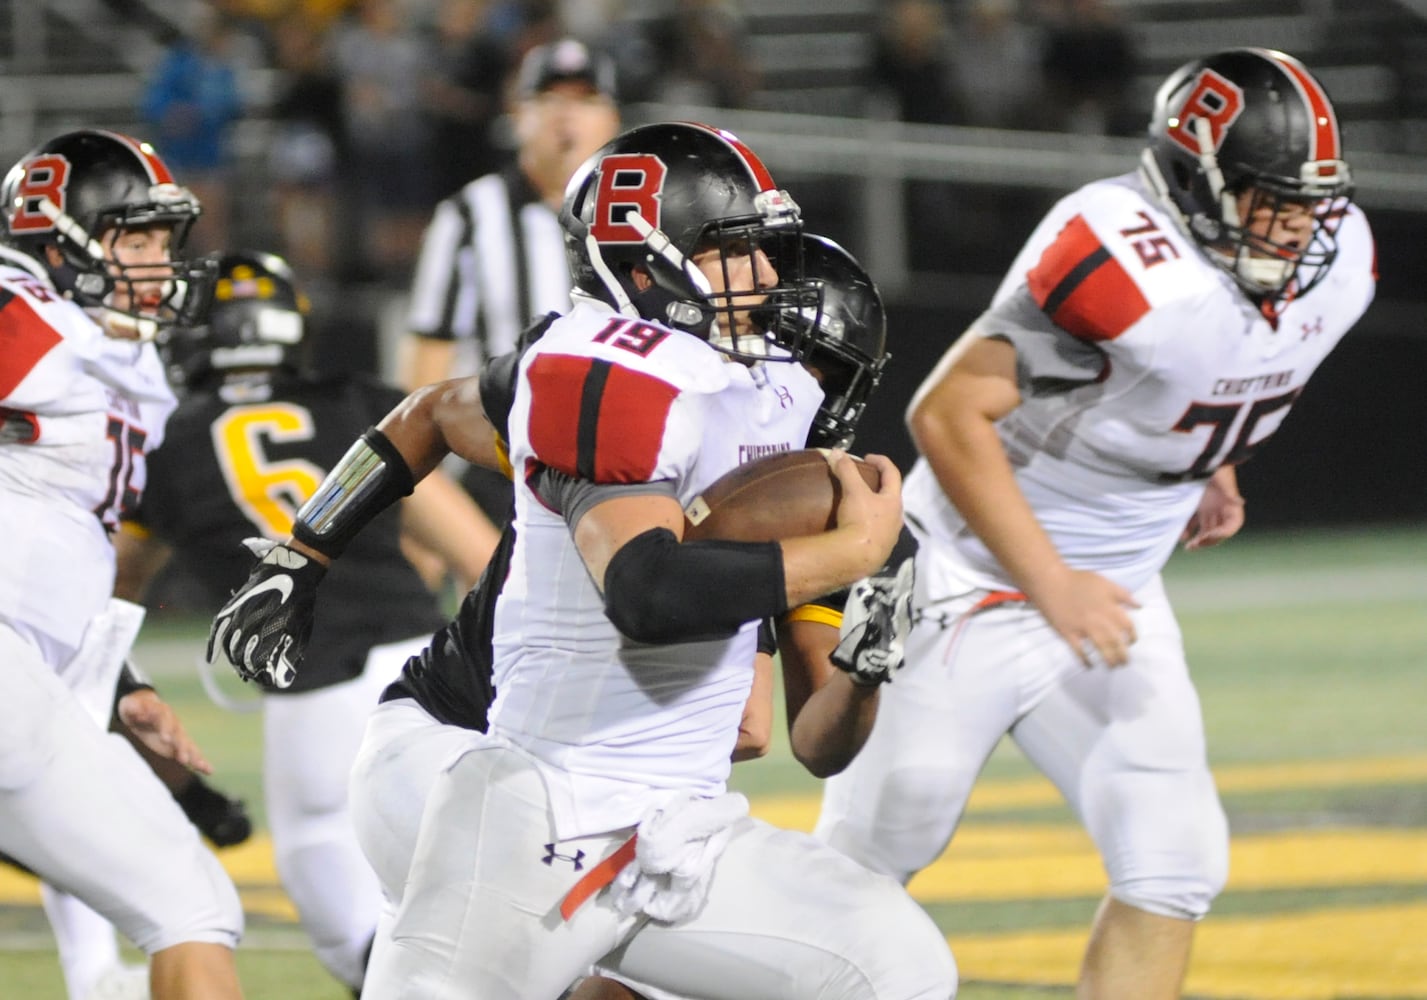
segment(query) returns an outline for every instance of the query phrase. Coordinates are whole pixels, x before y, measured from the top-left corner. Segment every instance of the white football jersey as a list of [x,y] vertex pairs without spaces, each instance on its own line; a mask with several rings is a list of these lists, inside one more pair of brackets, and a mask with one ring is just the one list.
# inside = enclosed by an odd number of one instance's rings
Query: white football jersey
[[60,296],[47,278],[0,261],[0,522],[8,526],[0,585],[0,617],[52,654],[65,657],[77,647],[87,623],[105,607],[113,586],[114,554],[108,535],[123,511],[135,505],[145,482],[144,455],[160,442],[164,423],[176,403],[153,345],[110,339],[80,307]]
[[620,828],[638,821],[653,790],[681,790],[713,795],[723,791],[744,703],[750,691],[757,625],[749,622],[733,639],[646,646],[623,637],[605,615],[602,596],[589,576],[562,516],[545,508],[524,482],[530,469],[543,465],[594,483],[670,482],[685,505],[725,471],[769,453],[802,448],[823,393],[802,365],[777,362],[748,366],[732,363],[702,340],[583,301],[553,325],[524,357],[510,419],[511,453],[516,485],[516,548],[496,612],[494,650],[496,699],[490,714],[492,732],[522,746],[544,764],[561,838]]
[[[1370,304],[1376,285],[1374,243],[1365,217],[1354,205],[1340,222],[1338,258],[1323,281],[1267,318],[1176,224],[1135,173],[1091,183],[1061,200],[1038,226],[1015,260],[989,308],[965,335],[1003,338],[1015,346],[1022,402],[998,427],[1021,488],[1065,560],[1075,568],[1097,571],[1135,591],[1162,569],[1215,468],[1244,462],[1277,430],[1314,371]],[[914,529],[960,554],[975,586],[1006,589],[1012,584],[946,498],[924,460],[919,460],[905,483],[904,506]]]

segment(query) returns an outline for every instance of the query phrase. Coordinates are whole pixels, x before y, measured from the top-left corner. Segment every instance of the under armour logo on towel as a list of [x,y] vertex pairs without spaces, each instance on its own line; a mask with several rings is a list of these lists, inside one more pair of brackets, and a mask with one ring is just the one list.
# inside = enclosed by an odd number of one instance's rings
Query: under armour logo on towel
[[573,870],[578,871],[584,870],[582,862],[585,855],[585,851],[577,849],[574,855],[561,854],[556,852],[554,843],[547,843],[544,847],[547,855],[541,859],[549,867],[557,859],[571,863]]

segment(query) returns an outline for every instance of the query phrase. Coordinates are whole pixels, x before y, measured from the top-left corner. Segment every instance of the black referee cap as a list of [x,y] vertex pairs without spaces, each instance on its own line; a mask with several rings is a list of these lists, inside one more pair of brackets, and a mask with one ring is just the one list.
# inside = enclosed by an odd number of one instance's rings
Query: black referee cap
[[613,98],[617,97],[615,64],[609,56],[593,49],[577,39],[564,38],[531,49],[521,63],[516,82],[516,94],[519,99],[530,98],[553,84],[565,81],[579,81],[587,83],[597,92]]

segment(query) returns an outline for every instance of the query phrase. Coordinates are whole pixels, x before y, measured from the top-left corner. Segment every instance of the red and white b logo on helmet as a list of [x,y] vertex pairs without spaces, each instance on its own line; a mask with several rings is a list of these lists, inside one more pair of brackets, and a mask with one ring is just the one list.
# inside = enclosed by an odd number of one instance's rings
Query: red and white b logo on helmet
[[43,232],[54,229],[54,220],[37,208],[41,199],[46,199],[62,212],[65,207],[65,190],[69,179],[70,163],[65,157],[54,154],[44,154],[29,160],[24,167],[24,172],[14,193],[15,204],[9,207],[13,214],[9,217],[9,228],[12,233]]
[[1221,146],[1228,128],[1244,109],[1243,91],[1235,84],[1211,69],[1205,69],[1198,76],[1191,91],[1177,114],[1177,125],[1172,124],[1168,131],[1170,137],[1196,156],[1201,153],[1197,126],[1192,123],[1195,119],[1205,121],[1209,126],[1213,150],[1217,151]]
[[637,213],[655,229],[661,228],[661,202],[667,167],[661,159],[651,154],[611,154],[602,158],[599,165],[593,219],[589,231],[600,243],[641,243],[645,237],[624,219],[631,212]]

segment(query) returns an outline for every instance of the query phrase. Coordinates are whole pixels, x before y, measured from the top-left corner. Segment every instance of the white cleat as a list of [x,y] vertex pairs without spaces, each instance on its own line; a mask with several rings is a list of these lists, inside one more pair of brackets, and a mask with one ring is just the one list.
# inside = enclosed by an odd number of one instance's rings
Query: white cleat
[[151,1000],[149,985],[149,968],[145,965],[115,965],[105,972],[86,996],[84,1000]]

